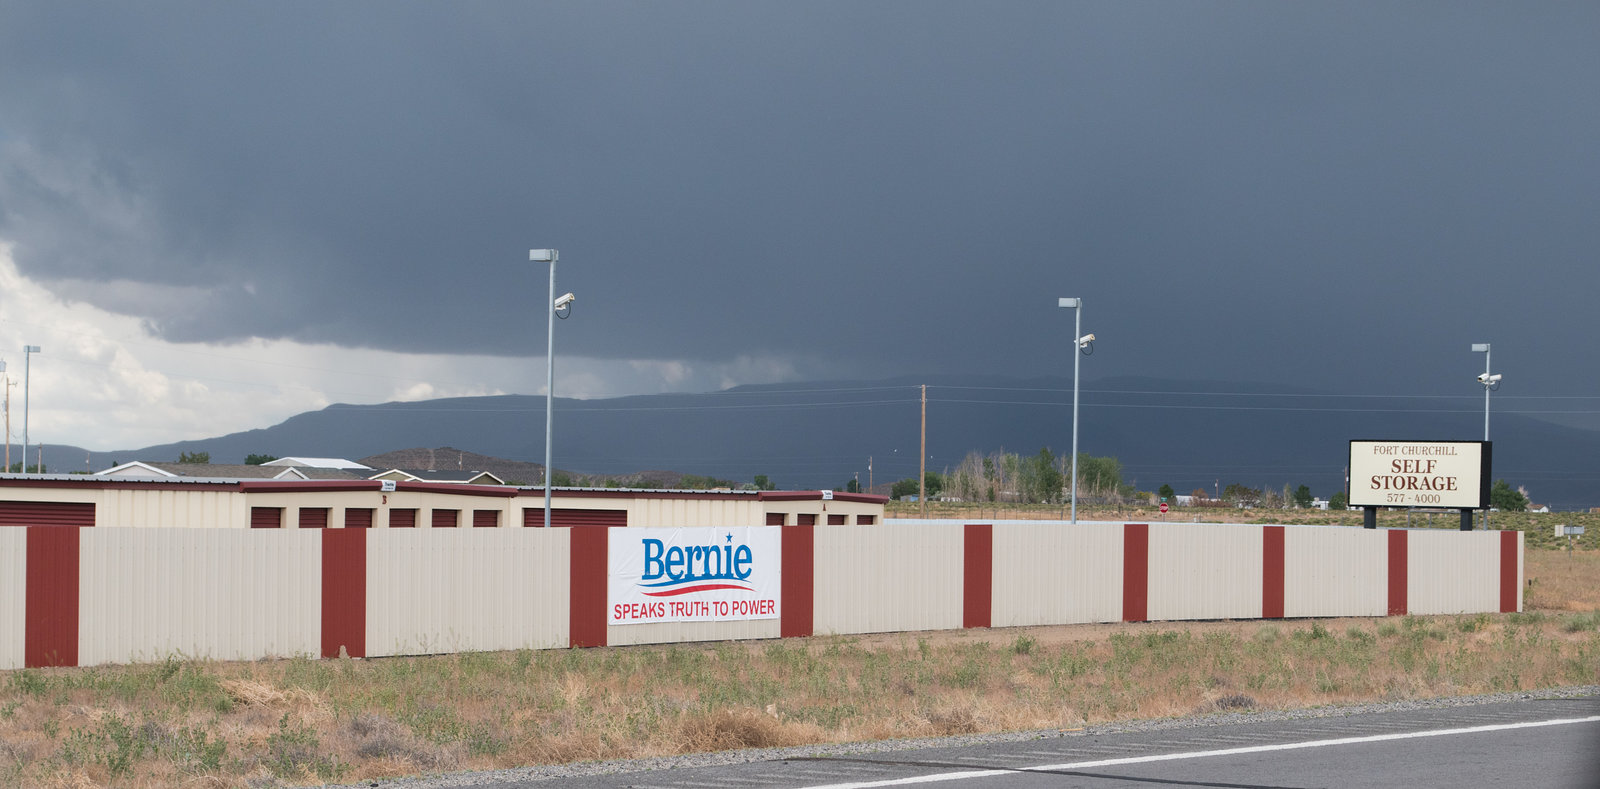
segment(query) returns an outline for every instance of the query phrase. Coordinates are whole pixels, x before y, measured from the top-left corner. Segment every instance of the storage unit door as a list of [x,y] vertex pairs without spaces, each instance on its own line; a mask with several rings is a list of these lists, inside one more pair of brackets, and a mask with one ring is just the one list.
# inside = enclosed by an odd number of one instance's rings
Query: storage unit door
[[273,529],[282,528],[283,507],[252,507],[250,515],[250,528],[268,528]]
[[95,505],[90,503],[13,501],[0,501],[0,526],[42,526],[93,527],[95,522]]
[[[556,527],[627,527],[627,510],[576,509],[551,508],[551,526]],[[543,526],[543,508],[529,508],[524,509],[524,526],[534,527]]]

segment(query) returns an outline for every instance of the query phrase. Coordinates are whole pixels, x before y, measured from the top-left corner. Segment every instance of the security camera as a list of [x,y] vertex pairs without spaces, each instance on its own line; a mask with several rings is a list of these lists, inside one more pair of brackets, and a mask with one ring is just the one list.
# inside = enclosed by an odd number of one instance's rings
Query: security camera
[[1080,348],[1086,348],[1092,344],[1096,339],[1095,334],[1089,333],[1078,339],[1078,344]]
[[569,307],[570,304],[575,300],[575,296],[573,293],[569,292],[556,299],[553,306],[558,310]]
[[1502,374],[1494,374],[1484,373],[1477,376],[1478,382],[1485,385],[1491,385],[1498,384],[1502,378]]

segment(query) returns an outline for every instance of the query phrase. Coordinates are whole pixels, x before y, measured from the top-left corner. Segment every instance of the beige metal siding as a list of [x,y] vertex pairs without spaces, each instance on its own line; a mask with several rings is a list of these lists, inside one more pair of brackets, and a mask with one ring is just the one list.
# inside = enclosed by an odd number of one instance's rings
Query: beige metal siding
[[1525,603],[1525,593],[1527,589],[1527,578],[1524,565],[1526,552],[1526,536],[1523,532],[1517,535],[1517,551],[1516,612],[1523,612]]
[[1147,616],[1152,620],[1214,619],[1224,618],[1260,618],[1262,611],[1263,564],[1263,535],[1260,526],[1188,524],[1149,524],[1149,590]]
[[0,669],[22,668],[25,664],[26,538],[27,530],[23,528],[0,528]]
[[1370,616],[1379,617],[1387,615],[1388,588],[1387,563],[1388,539],[1386,531],[1334,526],[1298,527],[1285,527],[1284,550],[1284,616],[1289,617]]
[[1118,621],[1122,612],[1123,552],[1123,527],[1119,524],[1070,524],[1053,522],[1045,523],[1006,523],[993,526],[993,590],[991,622],[994,627]]
[[81,529],[79,662],[83,665],[163,659],[171,655],[220,660],[247,660],[270,656],[317,655],[320,649],[321,533],[307,530],[99,529]]
[[815,527],[815,580],[813,629],[817,633],[862,633],[961,628],[962,623],[963,589],[964,527],[960,524],[915,522],[872,526]]
[[573,499],[560,503],[564,507],[616,508],[629,507],[629,525],[633,527],[757,526],[765,524],[763,511],[758,500],[753,496],[730,499],[685,499],[663,498],[617,499]]
[[564,647],[569,643],[570,577],[570,529],[500,529],[378,530],[368,534],[367,619],[367,655],[374,656],[535,648]]
[[1499,553],[1500,533],[1495,531],[1462,532],[1458,531],[1411,530],[1407,532],[1408,548],[1408,612],[1414,614],[1448,614],[1498,611],[1500,582]]
[[226,490],[198,488],[194,489],[103,490],[103,502],[97,509],[96,526],[101,527],[174,527],[197,528],[248,528],[247,502],[242,494]]
[[613,625],[607,627],[607,644],[611,646],[664,643],[703,642],[777,638],[781,636],[779,619],[765,619],[728,622],[671,622],[629,625]]

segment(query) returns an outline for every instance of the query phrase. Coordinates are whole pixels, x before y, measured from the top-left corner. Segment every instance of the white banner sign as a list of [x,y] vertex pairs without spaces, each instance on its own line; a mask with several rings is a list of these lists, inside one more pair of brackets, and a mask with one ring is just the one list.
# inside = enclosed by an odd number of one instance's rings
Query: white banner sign
[[1489,444],[1473,441],[1350,441],[1350,506],[1361,506],[1479,508],[1487,505],[1489,468]]
[[609,529],[608,625],[693,621],[724,621],[779,618],[780,612],[781,567],[781,527],[694,528],[621,528]]

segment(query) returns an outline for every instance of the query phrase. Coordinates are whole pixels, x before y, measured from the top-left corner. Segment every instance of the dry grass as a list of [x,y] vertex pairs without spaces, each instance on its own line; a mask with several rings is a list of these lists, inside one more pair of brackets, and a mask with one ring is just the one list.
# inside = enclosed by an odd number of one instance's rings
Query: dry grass
[[1528,614],[1302,621],[1117,624],[804,639],[741,643],[488,653],[370,660],[288,660],[234,663],[175,660],[140,666],[0,672],[0,785],[36,787],[263,787],[357,780],[442,771],[688,753],[709,750],[1035,728],[1070,728],[1110,720],[1600,683],[1600,555],[1530,551]]
[[1572,611],[1589,612],[1600,611],[1600,551],[1572,551],[1527,550],[1524,556],[1524,574],[1528,582],[1523,606],[1529,610]]

